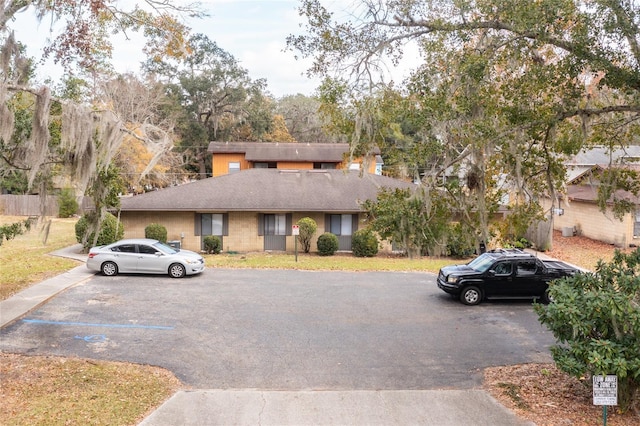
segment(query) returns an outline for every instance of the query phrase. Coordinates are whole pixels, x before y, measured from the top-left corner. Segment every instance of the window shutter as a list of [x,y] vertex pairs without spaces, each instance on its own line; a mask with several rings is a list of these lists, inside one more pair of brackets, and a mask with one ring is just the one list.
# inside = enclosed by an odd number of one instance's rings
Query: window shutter
[[202,233],[202,215],[198,213],[195,214],[194,223],[194,235],[199,237]]
[[329,214],[325,214],[325,232],[330,232],[331,228],[331,215]]
[[292,235],[292,213],[287,213],[285,218],[286,228],[286,235]]
[[264,235],[264,214],[259,213],[258,216],[258,235],[260,236]]
[[229,225],[228,221],[229,221],[228,215],[229,217],[228,213],[224,213],[223,216],[223,226],[222,230],[223,236],[228,236],[229,234]]
[[352,217],[352,235],[356,231],[358,230],[359,218],[359,214],[353,214]]

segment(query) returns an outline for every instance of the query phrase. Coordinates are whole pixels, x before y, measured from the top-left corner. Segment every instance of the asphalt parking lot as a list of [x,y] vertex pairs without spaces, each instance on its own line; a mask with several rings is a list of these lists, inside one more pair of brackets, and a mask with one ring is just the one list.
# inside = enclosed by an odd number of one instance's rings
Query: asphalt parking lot
[[63,292],[23,318],[1,330],[0,350],[19,353],[70,356],[157,365],[171,370],[187,385],[204,389],[351,390],[471,389],[480,385],[482,369],[488,366],[536,362],[550,362],[549,347],[554,341],[550,333],[539,324],[530,302],[490,302],[468,308],[436,288],[434,274],[373,272],[361,273],[278,270],[247,270],[209,269],[201,275],[179,279],[157,276],[120,275],[115,277],[97,276]]

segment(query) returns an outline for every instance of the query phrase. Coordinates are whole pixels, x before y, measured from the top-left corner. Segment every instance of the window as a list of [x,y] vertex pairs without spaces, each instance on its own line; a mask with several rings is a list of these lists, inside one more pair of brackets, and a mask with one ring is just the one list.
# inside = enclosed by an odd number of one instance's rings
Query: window
[[535,262],[527,261],[523,262],[519,262],[517,266],[517,275],[522,276],[530,275],[534,275],[536,272],[537,267],[536,266]]
[[510,275],[512,271],[512,264],[509,262],[499,262],[495,267],[495,274],[498,275]]
[[352,235],[353,215],[349,214],[331,214],[330,217],[330,221],[329,232],[330,232],[336,235]]
[[255,162],[254,164],[254,168],[277,168],[277,163],[273,162]]
[[637,208],[635,215],[634,228],[634,232],[633,234],[634,238],[640,238],[640,208]]
[[264,214],[264,235],[286,235],[286,229],[287,231],[286,222],[286,214]]
[[196,214],[195,221],[195,235],[200,236],[212,235],[223,236],[228,235],[228,213],[203,213],[201,214]]
[[240,170],[240,162],[229,162],[228,165],[228,170],[229,174],[233,173],[241,171]]
[[138,249],[140,253],[149,254],[154,254],[158,251],[153,247],[145,245],[140,245],[139,244]]
[[336,169],[336,164],[334,163],[326,163],[316,162],[313,164],[313,168],[316,169],[325,169],[323,170],[332,169]]
[[130,253],[135,253],[136,251],[135,244],[122,244],[111,249],[112,251]]
[[223,235],[223,214],[220,213],[216,214],[201,214],[202,228],[202,235]]

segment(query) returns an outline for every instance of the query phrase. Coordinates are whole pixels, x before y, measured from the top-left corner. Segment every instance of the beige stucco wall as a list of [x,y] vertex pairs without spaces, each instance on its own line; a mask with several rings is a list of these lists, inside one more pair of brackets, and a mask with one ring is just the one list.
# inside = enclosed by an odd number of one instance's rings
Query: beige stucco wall
[[[627,247],[631,244],[639,244],[640,238],[633,239],[633,223],[634,217],[630,214],[626,214],[622,221],[616,219],[610,210],[605,214],[601,212],[596,204],[588,202],[571,201],[570,203],[561,203],[564,210],[564,215],[554,215],[554,229],[561,230],[566,227],[576,227],[580,235],[599,241],[605,242],[620,247]],[[547,201],[545,208],[549,208],[549,202]]]
[[[144,228],[152,223],[157,223],[167,227],[167,240],[181,240],[182,248],[200,252],[202,236],[195,236],[195,212],[121,212],[121,218],[125,231],[125,238],[144,238]],[[264,237],[258,235],[258,212],[228,212],[229,224],[229,235],[223,237],[223,251],[233,251],[242,252],[263,251],[264,245]],[[310,252],[317,252],[317,239],[325,230],[324,212],[299,212],[292,215],[293,225],[303,217],[309,217],[316,221],[318,228],[312,239]],[[286,236],[286,252],[295,252],[295,236]],[[382,252],[390,252],[392,247],[388,244],[383,244]],[[360,213],[360,223],[358,229],[364,228],[364,215]],[[298,251],[302,253],[302,248],[298,243]],[[185,237],[180,237],[183,232]]]

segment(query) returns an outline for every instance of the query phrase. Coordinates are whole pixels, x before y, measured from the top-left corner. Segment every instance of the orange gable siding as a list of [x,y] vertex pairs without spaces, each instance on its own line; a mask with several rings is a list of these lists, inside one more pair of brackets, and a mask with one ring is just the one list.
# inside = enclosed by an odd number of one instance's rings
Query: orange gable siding
[[309,162],[278,162],[277,164],[277,168],[279,169],[296,170],[300,170],[313,169],[313,163]]
[[245,159],[245,153],[230,153],[228,154],[216,154],[212,156],[212,174],[214,177],[228,174],[228,164],[231,162],[240,162],[240,169],[245,170],[251,168],[250,164]]

